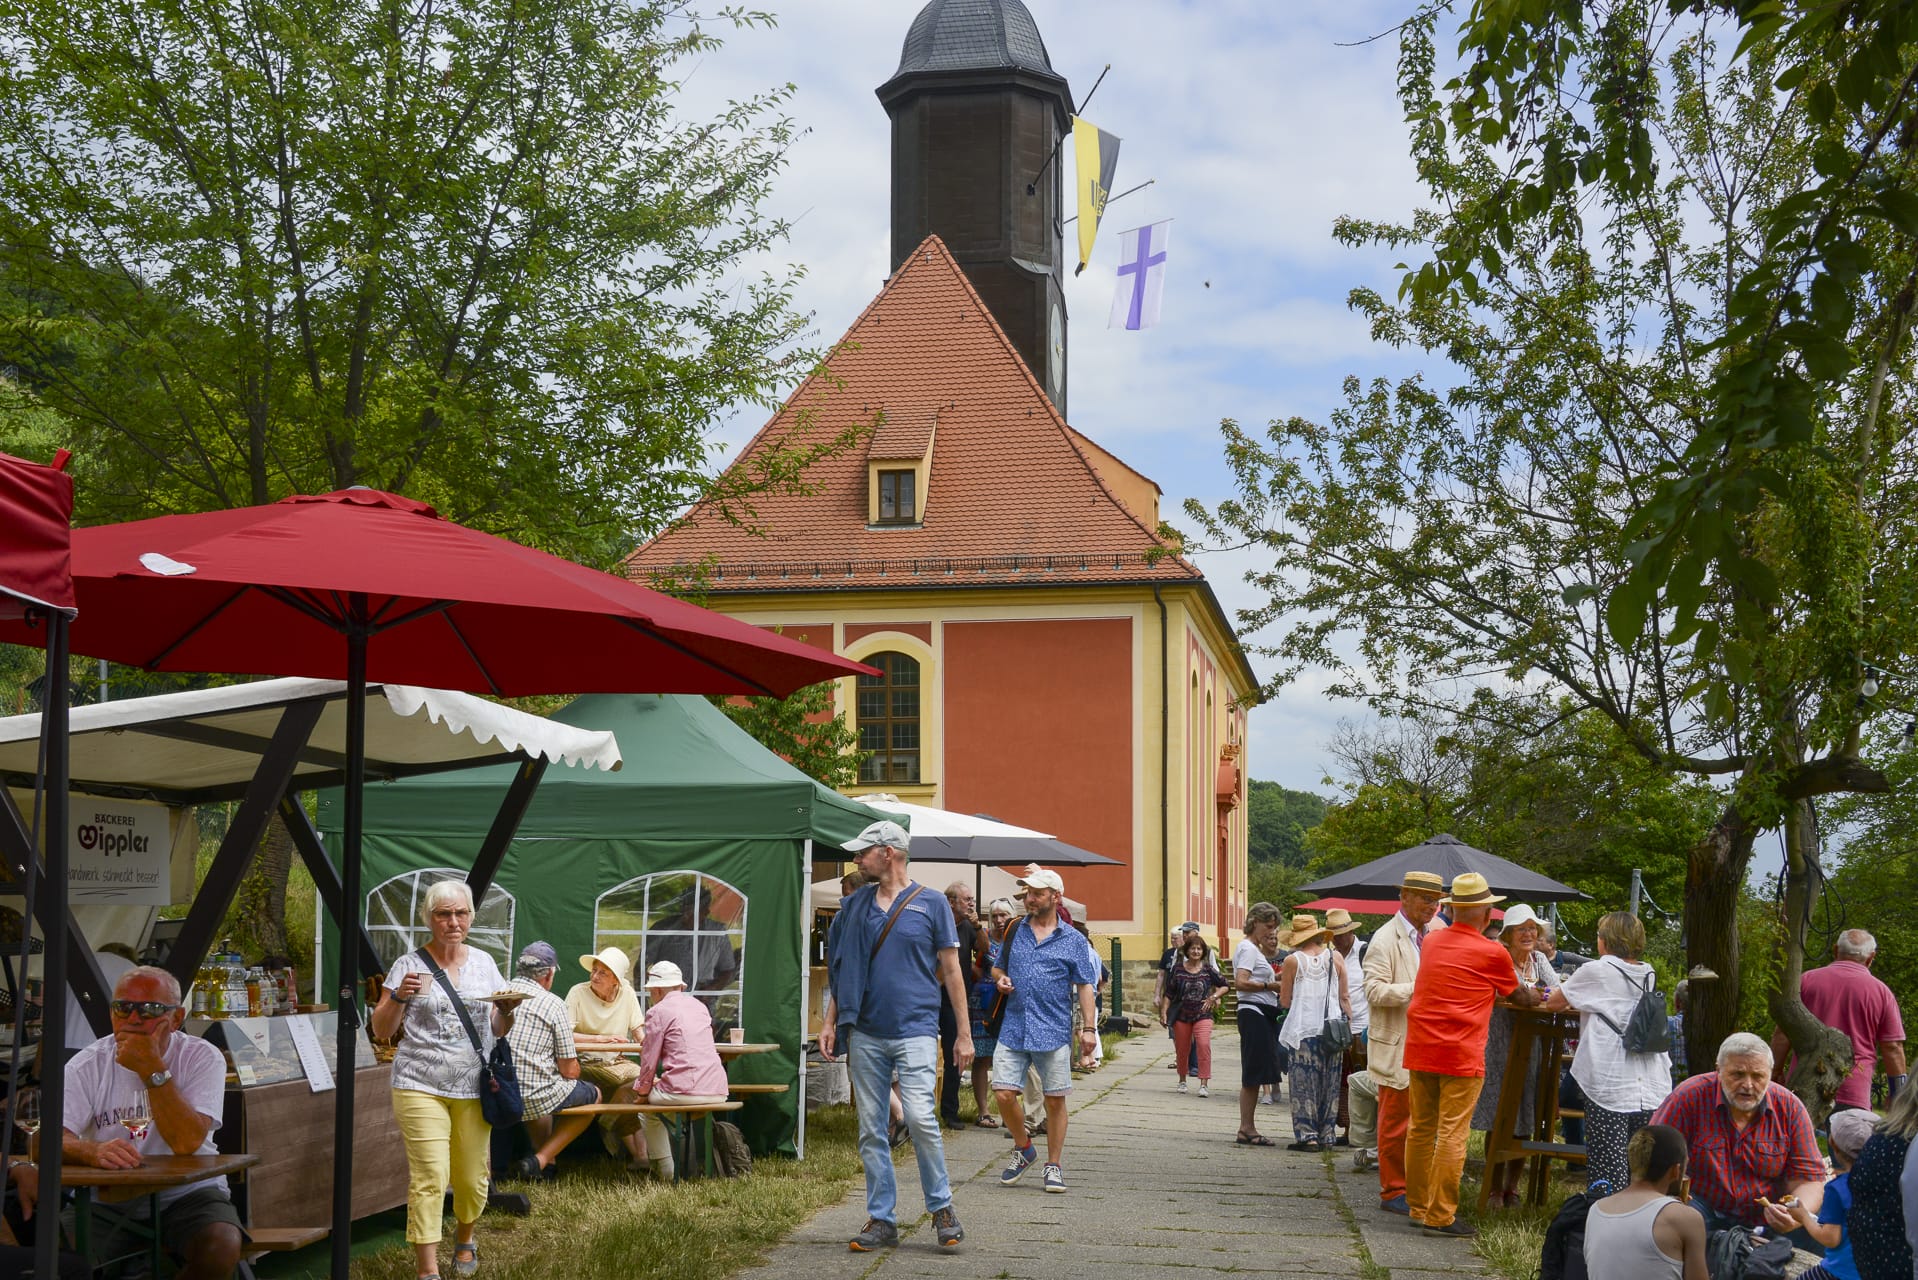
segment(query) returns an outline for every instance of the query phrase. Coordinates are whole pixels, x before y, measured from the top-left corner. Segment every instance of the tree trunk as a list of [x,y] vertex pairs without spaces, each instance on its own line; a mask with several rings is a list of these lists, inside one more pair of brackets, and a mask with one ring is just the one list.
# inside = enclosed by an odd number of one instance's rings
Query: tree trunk
[[[1801,989],[1808,921],[1817,903],[1818,889],[1810,871],[1817,858],[1814,817],[1809,799],[1796,800],[1786,823],[1785,913],[1786,943],[1780,990],[1768,1001],[1773,1020],[1790,1041],[1796,1059],[1786,1083],[1811,1111],[1814,1122],[1822,1126],[1828,1118],[1837,1090],[1854,1067],[1850,1037],[1818,1021],[1802,1004]],[[1775,1063],[1774,1076],[1784,1077],[1786,1063]]]
[[241,937],[249,937],[263,956],[289,957],[290,951],[285,922],[286,893],[294,852],[292,838],[277,814],[267,824],[254,860],[240,887],[235,906]]
[[1709,1069],[1724,1038],[1737,1030],[1741,995],[1740,954],[1737,909],[1756,833],[1735,802],[1729,802],[1723,814],[1689,854],[1683,916],[1687,945],[1687,963],[1692,969],[1701,966],[1718,974],[1717,979],[1690,982],[1685,1024],[1688,1061],[1696,1071]]

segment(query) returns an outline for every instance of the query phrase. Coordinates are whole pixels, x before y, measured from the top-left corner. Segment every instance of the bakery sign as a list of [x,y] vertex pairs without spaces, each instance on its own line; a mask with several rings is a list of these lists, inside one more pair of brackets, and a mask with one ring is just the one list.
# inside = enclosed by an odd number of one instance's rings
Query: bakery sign
[[111,903],[167,906],[172,900],[169,867],[172,844],[169,809],[162,805],[74,796],[71,802],[72,829],[69,833],[69,900],[74,903]]

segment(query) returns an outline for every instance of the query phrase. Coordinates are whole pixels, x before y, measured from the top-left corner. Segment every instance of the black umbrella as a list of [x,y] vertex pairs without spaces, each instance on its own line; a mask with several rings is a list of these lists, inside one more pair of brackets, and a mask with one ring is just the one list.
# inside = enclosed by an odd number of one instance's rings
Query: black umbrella
[[1406,872],[1419,871],[1440,875],[1448,884],[1459,874],[1471,872],[1484,876],[1493,892],[1524,901],[1564,901],[1587,900],[1590,895],[1499,856],[1471,847],[1449,834],[1439,834],[1420,844],[1306,884],[1301,891],[1323,896],[1374,898],[1396,897]]

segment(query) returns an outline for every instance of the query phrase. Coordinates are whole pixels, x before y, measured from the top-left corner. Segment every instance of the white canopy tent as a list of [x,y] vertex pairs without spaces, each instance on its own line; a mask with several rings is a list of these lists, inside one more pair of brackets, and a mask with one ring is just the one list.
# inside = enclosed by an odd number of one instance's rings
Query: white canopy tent
[[[82,797],[166,805],[168,875],[160,903],[193,898],[193,869],[199,841],[190,806],[237,801],[253,806],[260,824],[278,807],[326,897],[331,871],[297,801],[286,801],[300,791],[340,785],[345,764],[345,682],[293,677],[76,707],[70,712],[71,792]],[[617,770],[622,760],[613,734],[564,725],[467,694],[391,684],[369,686],[366,716],[367,778],[377,781],[506,761],[553,762]],[[154,885],[144,898],[97,889],[75,884],[73,918],[78,933],[68,955],[81,964],[70,972],[83,1000],[104,1010],[96,979],[90,948],[112,940],[142,946],[157,912]],[[35,715],[0,718],[0,799],[30,815],[38,762],[40,718]],[[230,894],[202,893],[182,935],[202,939],[217,925]],[[20,896],[29,863],[24,849],[0,848],[0,900]],[[208,880],[209,889],[222,861],[242,869],[251,841],[229,861],[225,845]],[[70,821],[85,824],[87,804],[75,803]],[[85,842],[74,838],[69,846],[78,854]]]

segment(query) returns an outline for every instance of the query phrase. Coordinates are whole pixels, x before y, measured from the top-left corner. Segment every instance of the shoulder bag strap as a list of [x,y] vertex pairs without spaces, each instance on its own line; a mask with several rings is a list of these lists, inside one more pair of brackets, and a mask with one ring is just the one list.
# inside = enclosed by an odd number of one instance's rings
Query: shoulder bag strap
[[915,883],[911,890],[895,903],[888,915],[884,927],[871,949],[868,961],[869,969],[905,907],[911,903],[923,890],[924,886]]
[[[1604,1013],[1596,1009],[1589,1011],[1607,1026],[1618,1037],[1623,1040],[1625,1032],[1624,1028]],[[1610,971],[1617,972],[1626,977],[1629,984],[1636,990],[1637,982],[1621,968],[1616,965],[1606,966]],[[1603,957],[1593,963],[1600,963],[1611,957]]]
[[447,994],[477,1054],[485,1061],[485,1054],[480,1036],[465,1007],[464,1002],[452,985],[448,976],[423,946],[416,954],[424,964],[428,966],[440,986]]

